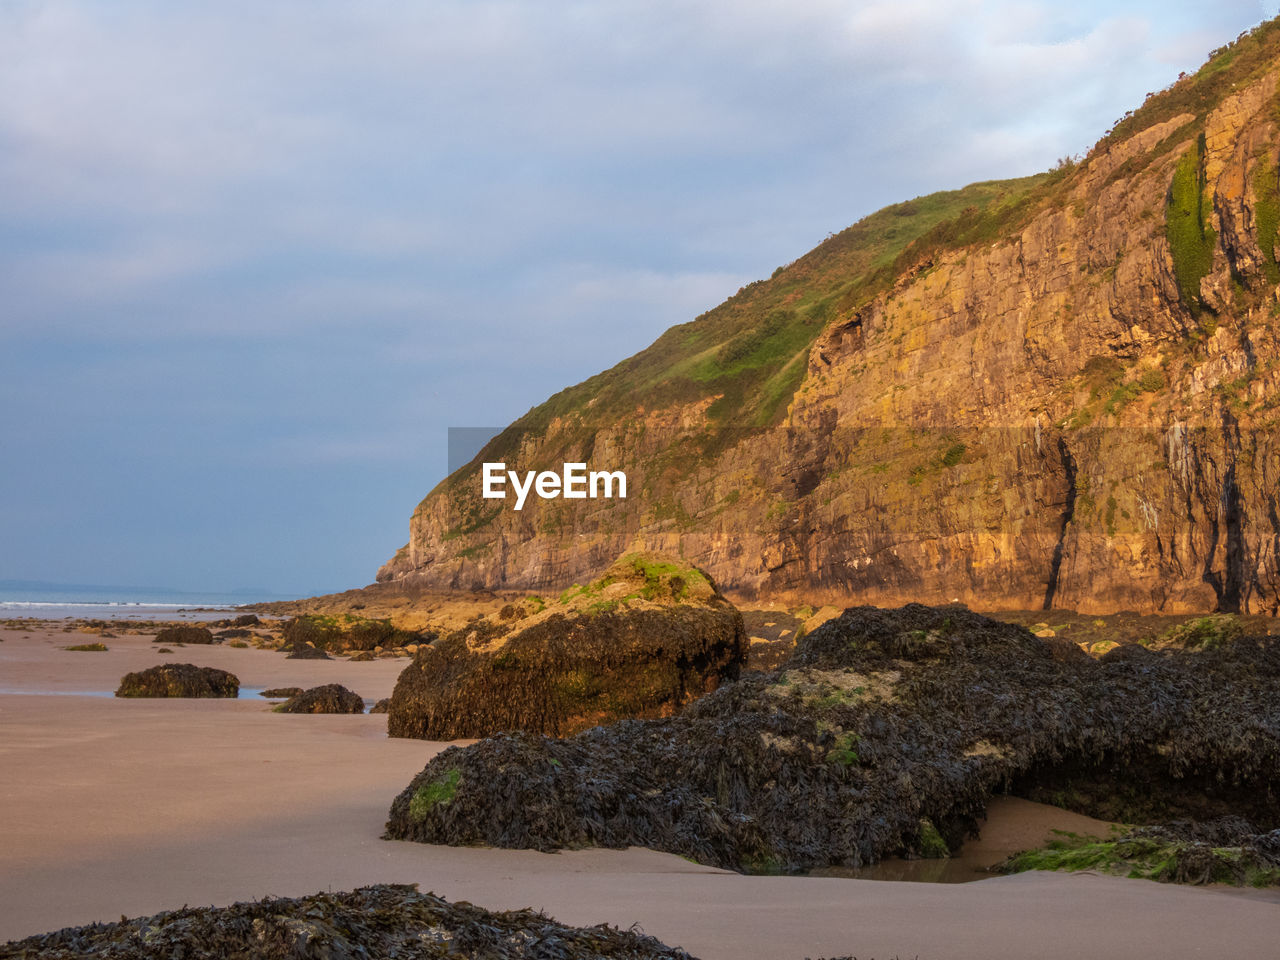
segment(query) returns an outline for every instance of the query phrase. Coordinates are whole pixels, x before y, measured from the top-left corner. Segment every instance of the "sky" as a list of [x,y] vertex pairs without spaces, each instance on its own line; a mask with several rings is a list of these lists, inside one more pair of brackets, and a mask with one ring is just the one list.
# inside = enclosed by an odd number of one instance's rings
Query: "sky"
[[302,595],[364,585],[407,538],[412,508],[445,475],[448,427],[503,426],[560,389],[607,368],[877,208],[921,194],[1048,169],[1061,157],[1083,154],[1123,113],[1277,10],[1276,2],[980,2],[976,0],[733,0],[251,2],[0,0],[0,578]]

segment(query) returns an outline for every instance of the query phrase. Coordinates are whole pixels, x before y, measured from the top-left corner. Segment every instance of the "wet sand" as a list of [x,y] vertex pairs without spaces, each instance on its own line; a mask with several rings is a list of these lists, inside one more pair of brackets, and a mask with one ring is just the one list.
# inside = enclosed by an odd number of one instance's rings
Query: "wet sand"
[[379,840],[389,801],[443,744],[387,739],[383,716],[284,716],[258,701],[119,700],[68,692],[113,689],[123,673],[171,660],[230,669],[248,687],[344,682],[366,698],[387,696],[404,661],[303,661],[260,650],[190,646],[159,656],[145,637],[106,638],[108,653],[67,652],[60,647],[98,638],[53,630],[0,630],[0,688],[26,693],[0,694],[0,940],[191,904],[220,904],[267,895],[297,895],[376,882],[418,882],[423,890],[497,909],[533,906],[568,924],[633,924],[702,958],[797,958],[849,953],[862,957],[1044,958],[1271,955],[1280,936],[1280,898],[1274,893],[1194,889],[1090,875],[1027,874],[956,885],[807,877],[742,877],[643,849],[547,853],[437,847]]

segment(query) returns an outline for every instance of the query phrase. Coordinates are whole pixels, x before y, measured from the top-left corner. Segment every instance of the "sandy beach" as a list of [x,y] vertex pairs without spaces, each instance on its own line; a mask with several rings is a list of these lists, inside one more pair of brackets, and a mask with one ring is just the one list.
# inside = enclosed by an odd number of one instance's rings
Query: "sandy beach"
[[[119,700],[108,696],[124,673],[169,660],[230,669],[246,688],[342,682],[369,700],[388,696],[405,661],[286,660],[279,652],[192,645],[161,656],[146,635],[106,638],[107,653],[65,651],[64,646],[96,639],[52,623],[43,628],[0,630],[0,823],[0,940],[75,924],[273,895],[299,895],[378,882],[416,882],[423,890],[497,909],[535,907],[568,924],[639,924],[645,932],[703,958],[800,958],[839,954],[884,958],[1043,958],[1269,955],[1280,938],[1280,896],[1274,892],[1198,889],[1090,875],[1027,874],[960,884],[914,883],[823,877],[746,877],[647,850],[588,850],[559,853],[437,847],[379,839],[391,799],[444,744],[386,738],[384,716],[278,716],[257,696],[228,700]],[[988,832],[995,845],[1034,840],[1019,827],[1016,804]]]

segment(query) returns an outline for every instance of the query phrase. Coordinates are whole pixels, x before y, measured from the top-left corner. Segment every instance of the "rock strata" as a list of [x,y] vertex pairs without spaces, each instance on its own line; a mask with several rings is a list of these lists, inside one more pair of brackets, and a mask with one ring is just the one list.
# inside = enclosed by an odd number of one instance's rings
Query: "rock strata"
[[670,716],[685,704],[735,677],[745,659],[746,641],[740,615],[701,571],[673,559],[633,553],[617,561],[599,578],[556,599],[529,598],[421,648],[398,679],[389,708],[388,732],[393,736],[443,740],[483,736],[507,729],[563,735],[623,718]]

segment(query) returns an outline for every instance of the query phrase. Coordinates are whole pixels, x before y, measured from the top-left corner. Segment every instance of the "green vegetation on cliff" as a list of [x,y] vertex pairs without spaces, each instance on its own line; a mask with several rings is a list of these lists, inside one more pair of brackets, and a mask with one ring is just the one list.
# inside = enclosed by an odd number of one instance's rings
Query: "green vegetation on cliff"
[[1110,148],[1142,130],[1187,113],[1195,118],[1191,123],[1200,122],[1234,90],[1258,78],[1274,67],[1275,48],[1280,36],[1280,18],[1268,21],[1238,36],[1236,40],[1210,52],[1204,65],[1193,74],[1181,74],[1177,81],[1164,90],[1151,93],[1138,109],[1126,112],[1096,145],[1095,150]]
[[1269,154],[1264,153],[1259,157],[1253,178],[1253,188],[1256,201],[1255,212],[1258,242],[1263,254],[1263,270],[1271,284],[1280,283],[1280,266],[1277,262],[1276,249],[1277,234],[1280,229],[1280,182],[1275,164]]
[[1183,303],[1195,311],[1201,307],[1200,282],[1211,270],[1216,236],[1206,222],[1208,213],[1204,169],[1205,136],[1201,134],[1196,143],[1178,162],[1171,184],[1166,211],[1166,234]]
[[541,432],[555,418],[590,411],[592,419],[608,422],[613,414],[705,397],[719,397],[709,411],[710,420],[724,426],[755,428],[778,420],[806,371],[808,350],[822,329],[837,317],[850,316],[891,285],[896,277],[941,249],[1002,237],[1067,170],[1054,172],[1011,180],[982,182],[892,205],[868,216],[825,241],[805,256],[776,270],[770,279],[750,283],[722,304],[687,323],[670,328],[645,350],[584,382],[561,391],[516,421],[491,444],[491,451],[504,450],[523,434]]

